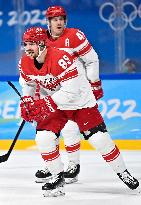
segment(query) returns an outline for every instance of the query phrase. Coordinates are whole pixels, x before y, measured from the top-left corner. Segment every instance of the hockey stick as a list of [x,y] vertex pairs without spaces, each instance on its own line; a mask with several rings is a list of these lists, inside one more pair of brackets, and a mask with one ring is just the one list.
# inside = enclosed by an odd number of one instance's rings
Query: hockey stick
[[7,161],[13,149],[20,134],[22,130],[25,123],[25,120],[23,120],[18,130],[12,143],[7,153],[1,156],[0,157],[0,163]]
[[[0,157],[0,163],[7,161],[13,149],[20,134],[23,128],[26,121],[24,119],[21,123],[21,124],[18,130],[12,143],[7,153],[1,156]],[[9,81],[7,81],[8,83],[15,91],[20,97],[21,99],[22,96],[21,95],[15,86]]]
[[20,99],[22,98],[21,94],[19,92],[12,82],[11,81],[7,81],[7,83],[8,83],[10,87],[12,87],[13,90],[19,95]]

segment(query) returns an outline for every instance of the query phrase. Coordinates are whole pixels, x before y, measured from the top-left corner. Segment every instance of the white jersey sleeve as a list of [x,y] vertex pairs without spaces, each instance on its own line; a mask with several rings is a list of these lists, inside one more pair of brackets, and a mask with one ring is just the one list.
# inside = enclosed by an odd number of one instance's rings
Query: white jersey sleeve
[[27,77],[23,72],[21,64],[21,60],[20,60],[18,65],[20,73],[19,82],[20,86],[21,84],[22,90],[22,95],[25,96],[31,96],[33,97],[35,93],[36,87],[36,86],[35,82],[34,82]]
[[73,42],[73,52],[78,56],[78,60],[80,60],[83,64],[85,68],[86,72],[86,75],[89,81],[93,82],[98,80],[99,78],[99,61],[98,56],[96,52],[89,42],[84,34],[84,33],[79,30],[78,29],[74,36],[75,38],[75,40]]
[[73,110],[80,109],[84,108],[91,107],[95,106],[96,102],[95,98],[92,92],[91,87],[88,81],[85,76],[86,75],[80,75],[76,66],[76,63],[73,63],[70,67],[63,72],[60,77],[61,81],[60,82],[61,86],[59,90],[52,95],[52,97],[54,101],[58,106],[59,109],[62,110]]
[[25,96],[30,96],[34,97],[35,93],[36,87],[35,83],[29,81],[28,83],[20,74],[19,82],[22,88],[22,95]]

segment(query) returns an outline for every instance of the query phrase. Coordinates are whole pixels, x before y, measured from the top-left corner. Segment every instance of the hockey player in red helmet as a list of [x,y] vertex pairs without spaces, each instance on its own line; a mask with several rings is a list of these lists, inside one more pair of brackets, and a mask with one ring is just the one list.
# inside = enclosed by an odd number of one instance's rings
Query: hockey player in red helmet
[[[139,183],[128,171],[125,165],[120,152],[108,132],[103,118],[99,112],[96,99],[91,88],[91,86],[86,76],[82,74],[77,61],[73,61],[73,56],[66,52],[52,47],[44,47],[44,60],[42,57],[42,63],[39,62],[40,56],[40,48],[39,46],[40,42],[44,42],[44,31],[39,28],[33,28],[32,32],[25,31],[23,38],[25,53],[22,57],[19,65],[20,77],[20,83],[22,87],[23,95],[20,105],[21,109],[21,115],[25,120],[30,122],[34,120],[37,122],[36,129],[36,138],[35,138],[38,149],[52,176],[52,178],[46,184],[42,186],[42,190],[44,190],[44,196],[53,196],[64,195],[64,167],[60,156],[58,143],[56,145],[56,140],[59,136],[61,131],[69,119],[77,123],[81,132],[86,140],[94,147],[97,149],[103,158],[111,167],[122,181],[132,190],[138,189]],[[28,50],[32,51],[33,55],[27,55],[29,54]],[[39,36],[37,31],[41,31]],[[36,38],[36,33],[39,38]],[[25,39],[24,36],[29,36]]]
[[[37,52],[39,56],[41,51],[42,53],[45,46],[45,42],[47,37],[46,34],[46,30],[40,27],[33,27],[28,29],[24,32],[22,39],[22,43],[24,46],[26,54],[32,58],[34,58],[34,55],[35,57]],[[39,49],[35,46],[38,45]],[[34,47],[36,48],[34,51]]]
[[24,32],[22,39],[22,40],[24,43],[28,41],[39,43],[42,41],[46,42],[45,41],[47,37],[46,36],[46,30],[40,27],[32,27],[28,29]]
[[[72,55],[74,60],[79,64],[79,68],[80,72],[84,74],[88,79],[91,84],[92,89],[95,96],[97,100],[103,96],[103,92],[101,82],[99,78],[99,63],[98,56],[94,49],[89,42],[83,32],[78,29],[74,28],[66,28],[67,20],[67,14],[65,10],[62,6],[52,6],[47,9],[45,16],[46,15],[48,27],[47,34],[47,39],[46,41],[49,46],[58,48],[66,51]],[[79,129],[76,123],[70,120],[69,120],[62,131],[62,135],[64,139],[66,151],[67,151],[68,161],[69,161],[67,170],[64,173],[66,183],[72,183],[78,181],[78,175],[80,171],[80,134]],[[46,166],[45,170],[38,170],[36,174],[36,181],[39,182],[43,181],[49,177],[50,177],[50,172],[49,174],[48,170]]]
[[65,9],[61,6],[52,6],[48,8],[46,12],[46,16],[48,19],[56,16],[64,16],[65,20],[67,15]]
[[53,7],[49,7],[46,12],[47,23],[48,25],[48,30],[51,34],[51,36],[55,36],[53,37],[57,38],[63,33],[65,26],[66,28],[67,20],[67,16],[66,12],[64,8],[60,6],[51,6]]

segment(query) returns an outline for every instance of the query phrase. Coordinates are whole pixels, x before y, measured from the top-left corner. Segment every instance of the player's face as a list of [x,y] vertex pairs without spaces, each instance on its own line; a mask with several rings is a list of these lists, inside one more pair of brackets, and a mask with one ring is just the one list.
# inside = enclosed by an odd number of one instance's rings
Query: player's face
[[33,42],[24,42],[24,48],[26,55],[30,57],[30,58],[34,58],[38,56],[39,50],[37,43]]
[[50,22],[50,26],[51,34],[54,36],[60,36],[63,32],[65,25],[65,20],[63,16],[59,16],[51,18]]

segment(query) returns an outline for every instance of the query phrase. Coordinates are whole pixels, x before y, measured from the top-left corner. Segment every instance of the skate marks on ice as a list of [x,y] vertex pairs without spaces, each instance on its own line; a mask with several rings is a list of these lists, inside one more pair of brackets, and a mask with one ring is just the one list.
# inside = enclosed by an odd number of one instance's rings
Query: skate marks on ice
[[[0,164],[0,205],[42,205],[46,204],[51,205],[92,205],[121,205],[126,203],[131,204],[137,205],[141,204],[141,194],[134,195],[132,191],[127,188],[118,178],[96,153],[92,155],[92,152],[81,152],[81,171],[79,176],[79,180],[77,183],[65,185],[66,194],[63,196],[53,198],[43,197],[43,192],[41,188],[43,184],[39,184],[35,183],[35,179],[34,175],[38,169],[42,166],[40,156],[38,152],[34,151],[19,152],[15,151],[12,155],[8,161],[8,162]],[[140,179],[141,177],[141,152],[134,153],[126,152],[123,155],[125,160],[128,167],[135,176]],[[65,153],[63,153],[63,160],[65,160]],[[138,160],[136,165],[135,160]],[[140,167],[139,164],[139,158],[140,160]]]

